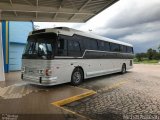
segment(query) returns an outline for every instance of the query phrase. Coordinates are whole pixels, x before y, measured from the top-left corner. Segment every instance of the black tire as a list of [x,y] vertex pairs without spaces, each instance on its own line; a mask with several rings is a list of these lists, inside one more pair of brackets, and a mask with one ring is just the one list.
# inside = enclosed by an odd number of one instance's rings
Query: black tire
[[123,74],[126,73],[126,66],[127,65],[123,64],[121,70],[122,75]]
[[83,80],[84,78],[83,72],[81,68],[75,68],[72,73],[71,80],[71,84],[75,86],[79,85]]

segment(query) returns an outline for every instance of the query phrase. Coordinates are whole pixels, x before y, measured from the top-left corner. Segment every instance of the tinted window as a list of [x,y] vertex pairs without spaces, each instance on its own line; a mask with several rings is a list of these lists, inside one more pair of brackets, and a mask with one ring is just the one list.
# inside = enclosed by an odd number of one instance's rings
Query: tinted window
[[57,34],[49,33],[44,33],[40,34],[30,35],[28,38],[26,47],[23,54],[22,58],[29,59],[33,58],[34,59],[52,59],[54,56],[56,49],[55,50],[57,36],[55,35]]
[[78,41],[70,40],[68,42],[68,50],[73,51],[80,51],[79,42]]
[[104,51],[110,51],[110,46],[108,42],[102,41],[98,41],[98,44],[99,50]]
[[114,43],[110,43],[111,47],[111,51],[115,52],[119,52],[120,50],[120,45]]
[[97,42],[97,41],[93,39],[88,38],[84,40],[85,45],[86,49],[91,50],[97,50],[98,49]]
[[133,48],[131,47],[127,47],[127,53],[133,53]]
[[79,42],[75,40],[68,40],[68,56],[81,56],[81,51]]
[[65,40],[62,38],[60,38],[57,43],[58,50],[57,53],[58,56],[67,56],[67,40]]
[[126,53],[127,51],[127,47],[123,45],[120,45],[120,52]]
[[75,35],[73,36],[74,40],[75,40],[79,42],[81,49],[82,54],[85,50],[85,45],[84,47],[85,42],[83,41],[85,41],[85,37],[79,36],[80,35]]

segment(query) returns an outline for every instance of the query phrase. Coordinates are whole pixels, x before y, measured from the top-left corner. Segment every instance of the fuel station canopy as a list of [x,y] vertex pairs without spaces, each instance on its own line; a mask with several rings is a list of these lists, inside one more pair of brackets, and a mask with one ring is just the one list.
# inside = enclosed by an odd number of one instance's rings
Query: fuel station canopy
[[49,22],[85,22],[90,19],[96,15],[100,12],[113,4],[119,0],[0,0],[0,11],[1,13],[0,20],[4,20],[21,21],[30,21]]

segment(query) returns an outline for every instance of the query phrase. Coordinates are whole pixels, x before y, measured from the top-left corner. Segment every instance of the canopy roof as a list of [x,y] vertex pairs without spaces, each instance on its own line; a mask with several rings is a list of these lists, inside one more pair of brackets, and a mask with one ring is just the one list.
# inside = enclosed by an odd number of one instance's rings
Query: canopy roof
[[103,10],[107,8],[111,5],[118,1],[119,0],[0,0],[0,11],[1,13],[0,20],[6,20],[25,21],[35,21],[54,22],[85,22],[96,15]]

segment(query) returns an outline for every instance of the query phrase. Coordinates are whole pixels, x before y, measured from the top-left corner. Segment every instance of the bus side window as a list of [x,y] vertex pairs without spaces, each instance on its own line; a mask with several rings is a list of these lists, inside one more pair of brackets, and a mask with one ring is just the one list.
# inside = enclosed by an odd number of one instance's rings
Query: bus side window
[[99,50],[104,51],[110,51],[110,49],[109,42],[102,41],[98,41],[98,44]]
[[83,54],[85,50],[84,41],[83,37],[78,35],[74,35],[74,40],[78,41],[80,45],[80,47],[82,54]]
[[79,57],[82,55],[81,52],[80,45],[78,41],[74,40],[68,40],[68,56]]
[[98,47],[97,40],[89,38],[85,38],[84,40],[85,46],[86,49],[91,50],[98,50]]
[[114,52],[119,52],[120,50],[120,45],[114,43],[110,43],[111,47],[111,51]]
[[57,41],[58,52],[57,55],[60,56],[67,56],[67,40],[65,40],[61,38]]
[[127,47],[123,45],[120,45],[120,52],[126,53],[127,51]]
[[127,53],[133,53],[133,48],[131,47],[127,47]]
[[134,50],[132,46],[132,52],[134,55]]

